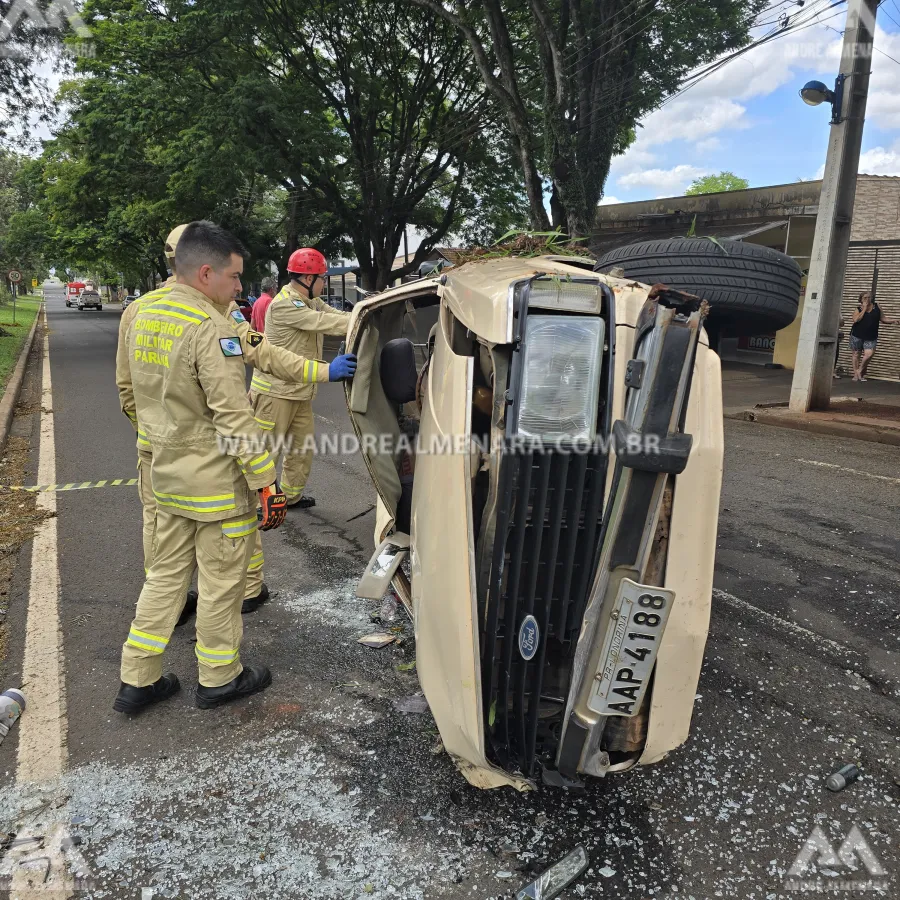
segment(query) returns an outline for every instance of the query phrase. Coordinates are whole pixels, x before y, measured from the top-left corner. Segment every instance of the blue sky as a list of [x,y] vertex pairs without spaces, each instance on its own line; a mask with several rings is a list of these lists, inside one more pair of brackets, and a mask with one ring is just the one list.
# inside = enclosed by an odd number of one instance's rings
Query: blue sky
[[[785,10],[808,27],[753,49],[647,117],[634,145],[622,156],[614,159],[603,202],[634,201],[681,194],[694,177],[727,169],[749,180],[752,187],[821,177],[828,137],[829,107],[807,107],[798,96],[799,87],[815,77],[831,86],[838,71],[846,4],[828,10],[833,0],[808,0],[802,9],[796,3],[773,0],[779,14]],[[879,11],[860,171],[870,174],[900,175],[900,61],[900,24],[900,0],[884,0]]]

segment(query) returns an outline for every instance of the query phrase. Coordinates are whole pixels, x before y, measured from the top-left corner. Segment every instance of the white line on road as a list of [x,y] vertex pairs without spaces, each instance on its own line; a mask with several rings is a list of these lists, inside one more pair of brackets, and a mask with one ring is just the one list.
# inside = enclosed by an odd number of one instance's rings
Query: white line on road
[[713,588],[713,597],[734,607],[746,611],[775,625],[779,628],[797,634],[840,653],[853,653],[852,649],[820,635],[789,620],[764,610],[721,589]]
[[[20,725],[17,777],[19,782],[44,782],[62,774],[66,764],[66,738],[67,732],[63,654],[58,605],[59,580],[56,507],[56,493],[42,493],[37,496],[37,508],[48,515],[36,530],[33,542],[22,678],[28,706]],[[49,334],[45,329],[42,359],[42,388],[39,453],[38,483],[52,484],[56,481],[53,404],[49,354]],[[48,325],[45,307],[44,326]]]
[[854,469],[835,464],[819,461],[798,458],[796,461],[807,464],[820,467],[838,470],[846,473],[884,481],[895,484],[900,484],[900,478],[890,477]]

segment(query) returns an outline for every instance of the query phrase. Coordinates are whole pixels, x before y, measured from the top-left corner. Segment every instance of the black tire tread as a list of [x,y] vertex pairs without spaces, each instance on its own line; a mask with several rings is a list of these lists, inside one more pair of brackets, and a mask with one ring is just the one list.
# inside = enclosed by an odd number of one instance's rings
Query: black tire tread
[[608,252],[598,262],[597,269],[603,271],[613,266],[623,266],[628,277],[648,284],[663,282],[673,288],[696,294],[709,301],[713,313],[747,314],[769,320],[773,327],[784,327],[796,317],[799,300],[802,271],[793,259],[771,248],[729,240],[722,240],[725,251],[711,241],[700,238],[667,238],[627,245]]

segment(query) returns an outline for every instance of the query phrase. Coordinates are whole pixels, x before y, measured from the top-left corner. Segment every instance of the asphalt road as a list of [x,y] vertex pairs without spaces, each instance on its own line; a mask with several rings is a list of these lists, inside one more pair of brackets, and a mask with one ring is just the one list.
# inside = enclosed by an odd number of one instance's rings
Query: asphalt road
[[[79,839],[96,897],[480,898],[509,896],[535,871],[582,842],[593,860],[587,875],[564,895],[642,900],[665,896],[770,900],[791,896],[789,869],[816,826],[836,850],[855,825],[874,855],[854,870],[838,857],[807,875],[829,888],[873,880],[900,896],[900,703],[900,539],[900,473],[895,449],[729,421],[713,619],[690,742],[662,764],[573,792],[480,792],[468,786],[440,748],[431,716],[398,714],[392,702],[418,690],[415,674],[396,667],[415,658],[414,640],[376,652],[355,642],[368,629],[372,605],[353,599],[354,582],[371,549],[373,493],[359,457],[319,458],[309,486],[320,503],[313,511],[292,510],[283,530],[265,535],[266,577],[276,599],[245,622],[244,660],[270,663],[276,680],[270,690],[238,705],[207,713],[190,704],[195,670],[191,632],[179,629],[167,652],[168,668],[178,672],[186,689],[171,701],[133,720],[112,714],[120,649],[142,581],[139,505],[134,487],[57,494],[60,607],[67,715],[68,773],[41,789],[15,784],[17,729],[0,746],[6,789],[0,802],[5,832],[62,824]],[[135,457],[133,432],[118,408],[113,366],[119,310],[78,312],[47,293],[58,482],[132,476]],[[32,555],[25,548],[11,591],[5,685],[19,670]],[[325,385],[316,403],[319,429],[342,433],[349,428],[341,389]],[[841,794],[825,791],[822,778],[845,760],[861,763],[864,777]],[[17,425],[37,437],[37,414]],[[26,393],[34,393],[39,372],[32,371]]]

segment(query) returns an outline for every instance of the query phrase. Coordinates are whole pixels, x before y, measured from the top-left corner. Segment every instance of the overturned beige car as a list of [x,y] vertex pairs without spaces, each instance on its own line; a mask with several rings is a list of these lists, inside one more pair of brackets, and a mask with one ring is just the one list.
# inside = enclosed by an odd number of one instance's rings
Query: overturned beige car
[[378,599],[392,582],[415,622],[417,673],[446,748],[470,783],[480,787],[578,784],[584,775],[601,776],[658,761],[687,739],[709,622],[723,451],[720,366],[701,328],[707,305],[697,298],[596,273],[587,259],[543,257],[481,260],[366,298],[354,307],[346,349],[359,355],[357,375],[346,389],[349,411],[379,498],[375,553],[360,582],[358,595]]

